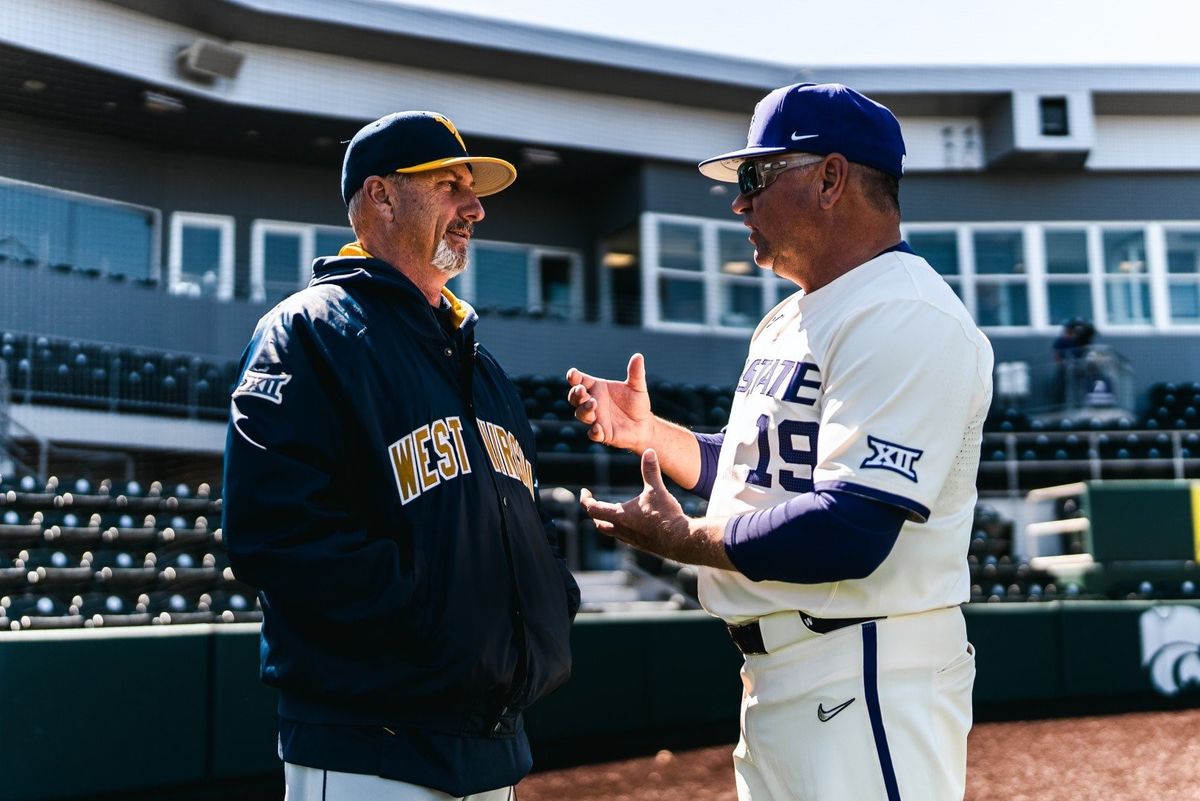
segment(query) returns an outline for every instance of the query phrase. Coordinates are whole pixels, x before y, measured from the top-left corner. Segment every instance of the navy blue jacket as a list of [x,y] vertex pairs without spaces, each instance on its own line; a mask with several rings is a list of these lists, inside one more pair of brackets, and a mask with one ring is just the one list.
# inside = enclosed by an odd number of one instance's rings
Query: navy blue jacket
[[[377,773],[463,795],[517,782],[530,767],[520,711],[564,682],[570,673],[568,633],[580,596],[536,503],[535,442],[517,391],[493,357],[474,342],[475,313],[456,300],[457,330],[447,328],[415,285],[385,262],[357,257],[317,259],[312,284],[263,316],[242,358],[240,382],[233,393],[224,482],[224,532],[236,577],[258,588],[263,609],[261,678],[280,690],[280,717],[327,731],[339,726],[418,739],[427,734],[461,758],[400,759]],[[490,740],[502,765],[470,764],[464,753],[488,761]]]

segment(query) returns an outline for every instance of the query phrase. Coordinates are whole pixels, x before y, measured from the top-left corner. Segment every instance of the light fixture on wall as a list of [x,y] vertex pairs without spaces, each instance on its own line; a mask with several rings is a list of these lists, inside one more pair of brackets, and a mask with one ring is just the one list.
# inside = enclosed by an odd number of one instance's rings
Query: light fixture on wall
[[613,251],[603,254],[602,263],[605,267],[615,269],[621,269],[631,267],[635,265],[638,257],[632,253]]
[[544,148],[528,147],[523,147],[520,151],[520,160],[522,165],[531,167],[544,166],[559,166],[562,162],[561,154],[556,151]]
[[186,110],[186,106],[182,100],[173,96],[163,93],[145,89],[142,93],[142,101],[143,107],[146,111],[158,114],[173,114],[180,113]]

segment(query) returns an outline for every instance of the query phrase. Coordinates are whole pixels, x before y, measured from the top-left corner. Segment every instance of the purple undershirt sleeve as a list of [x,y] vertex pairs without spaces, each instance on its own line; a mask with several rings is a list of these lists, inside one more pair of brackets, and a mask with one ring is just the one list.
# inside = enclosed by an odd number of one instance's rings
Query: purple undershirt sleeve
[[771,580],[799,583],[823,583],[864,578],[874,572],[889,554],[908,515],[906,509],[859,495],[835,490],[804,493],[784,503],[770,508],[735,516],[726,524],[724,541],[727,555],[741,573],[754,581]]
[[715,482],[718,460],[725,433],[724,429],[716,434],[693,433],[700,447],[700,457],[701,461],[700,474],[697,484],[691,489],[692,493],[707,500],[710,496]]

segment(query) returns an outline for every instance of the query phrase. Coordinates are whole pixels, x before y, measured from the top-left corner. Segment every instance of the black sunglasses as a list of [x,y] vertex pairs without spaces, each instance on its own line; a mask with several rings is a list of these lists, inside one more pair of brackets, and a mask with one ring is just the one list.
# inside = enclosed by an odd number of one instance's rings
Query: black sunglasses
[[737,167],[737,181],[740,193],[744,196],[750,196],[760,192],[772,183],[783,171],[793,168],[814,165],[824,160],[824,156],[806,154],[802,156],[758,161],[747,159]]

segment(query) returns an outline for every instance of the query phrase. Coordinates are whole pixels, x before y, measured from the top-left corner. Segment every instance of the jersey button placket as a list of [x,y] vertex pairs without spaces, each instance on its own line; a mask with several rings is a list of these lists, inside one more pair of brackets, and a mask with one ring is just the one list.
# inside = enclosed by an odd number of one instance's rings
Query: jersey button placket
[[447,357],[452,357],[454,354],[453,348],[448,347],[444,349],[444,355]]

